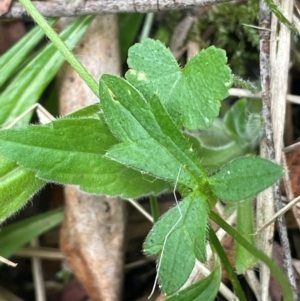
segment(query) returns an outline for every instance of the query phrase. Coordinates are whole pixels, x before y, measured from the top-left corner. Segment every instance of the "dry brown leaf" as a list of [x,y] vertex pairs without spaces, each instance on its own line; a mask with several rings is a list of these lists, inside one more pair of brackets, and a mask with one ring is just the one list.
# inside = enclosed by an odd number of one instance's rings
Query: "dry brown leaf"
[[[124,202],[118,198],[109,198],[105,196],[90,195],[80,192],[74,187],[65,187],[66,210],[60,240],[62,251],[77,277],[93,301],[113,301],[120,300],[123,281],[123,264],[125,217]],[[102,73],[120,73],[117,17],[109,15],[96,17],[83,38],[76,47],[74,52],[91,74],[98,80]],[[99,101],[77,74],[69,65],[65,65],[58,78],[60,86],[60,110],[63,115],[82,107]]]
[[6,13],[8,10],[11,4],[12,0],[1,0],[0,3],[0,16]]

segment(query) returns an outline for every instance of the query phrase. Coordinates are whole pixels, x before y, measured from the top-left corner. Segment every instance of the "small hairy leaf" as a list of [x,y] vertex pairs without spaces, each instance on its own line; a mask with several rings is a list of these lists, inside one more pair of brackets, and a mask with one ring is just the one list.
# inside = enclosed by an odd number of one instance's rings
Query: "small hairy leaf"
[[0,155],[0,222],[1,222],[24,206],[27,201],[39,190],[44,186],[45,182],[42,180],[36,178],[34,172],[19,166],[13,161]]
[[199,131],[184,131],[188,138],[199,158],[201,158],[201,164],[208,170],[212,171],[218,169],[226,163],[234,159],[234,158],[242,156],[244,154],[244,150],[238,142],[230,135],[227,132],[223,121],[217,118],[216,118],[210,128],[205,130]]
[[188,287],[173,296],[166,299],[166,301],[204,301],[202,300],[209,301],[214,301],[217,295],[220,286],[221,280],[221,267],[218,259],[215,256],[215,266],[213,270],[210,275]]
[[[14,161],[20,165],[36,172],[36,176],[44,180],[68,184],[79,185],[81,190],[92,193],[112,195],[120,195],[124,197],[136,197],[147,194],[154,193],[160,193],[168,188],[168,184],[145,175],[114,162],[103,156],[108,149],[117,142],[107,127],[100,115],[98,113],[98,118],[92,118],[82,117],[78,119],[68,117],[64,119],[60,119],[44,126],[32,126],[22,129],[12,129],[0,131],[0,153]],[[93,105],[89,110],[95,108]]]
[[115,76],[107,75],[101,76],[100,87],[101,106],[107,123],[111,131],[122,143],[115,145],[107,151],[108,157],[142,171],[151,173],[155,176],[168,180],[176,181],[188,187],[195,187],[200,180],[206,175],[198,160],[186,139],[176,126],[166,111],[158,98],[154,94],[150,102],[146,102],[142,95],[131,85],[123,79]]
[[157,94],[167,109],[171,116],[179,120],[181,125],[189,129],[203,128],[207,128],[218,114],[221,100],[228,96],[228,90],[232,83],[232,75],[230,69],[226,64],[227,60],[225,51],[212,46],[200,52],[188,62],[183,71],[179,66],[172,54],[161,42],[149,39],[145,39],[140,43],[135,45],[129,49],[128,60],[128,64],[131,69],[126,73],[127,80],[135,86],[138,90],[142,92],[146,99],[151,98],[153,94]]
[[284,174],[284,169],[280,166],[268,160],[256,157],[242,157],[244,158],[239,158],[230,162],[221,168],[217,173],[210,177],[210,185],[213,193],[220,199],[227,201],[239,201],[254,196],[261,191],[262,191],[276,182]]
[[160,254],[159,265],[159,280],[162,291],[169,295],[176,292],[185,282],[189,276],[194,266],[196,258],[203,262],[206,260],[206,239],[208,210],[205,196],[200,192],[195,192],[186,197],[179,205],[171,209],[156,222],[148,235],[144,244],[144,253],[151,255],[155,255]]
[[241,99],[234,104],[226,113],[223,120],[216,118],[210,127],[206,130],[184,131],[198,156],[201,160],[201,164],[208,170],[215,171],[228,162],[236,158],[250,153],[254,153],[257,147],[261,137],[263,125],[263,120],[260,114],[261,105],[261,101]]

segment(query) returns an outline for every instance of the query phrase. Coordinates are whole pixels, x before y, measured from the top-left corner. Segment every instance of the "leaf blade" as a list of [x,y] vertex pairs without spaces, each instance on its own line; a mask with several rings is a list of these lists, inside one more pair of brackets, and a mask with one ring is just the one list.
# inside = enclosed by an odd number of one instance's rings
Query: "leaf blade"
[[207,213],[207,202],[206,198],[201,192],[197,191],[189,195],[177,206],[171,209],[156,222],[147,237],[143,247],[146,254],[153,255],[160,254],[159,280],[162,291],[169,295],[178,291],[188,278],[194,266],[196,258],[202,262],[206,262],[206,251]]
[[185,300],[194,301],[200,301],[204,300],[209,301],[214,301],[219,289],[221,281],[221,268],[219,260],[215,260],[215,265],[213,271],[206,277],[181,291],[177,294],[166,299],[166,301],[187,301]]
[[[169,185],[152,177],[145,175],[114,162],[103,156],[107,149],[117,142],[108,129],[100,115],[97,118],[83,117],[78,119],[69,117],[57,120],[49,124],[42,126],[30,126],[24,129],[12,129],[0,131],[0,153],[21,165],[36,172],[36,176],[44,180],[68,184],[79,185],[80,189],[87,192],[92,193],[112,195],[120,195],[124,197],[136,197],[147,194],[154,193],[159,193],[168,189]],[[74,135],[74,133],[81,133],[81,135]]]
[[10,216],[23,207],[28,200],[39,190],[44,186],[45,182],[42,180],[36,178],[34,172],[20,167],[13,161],[0,155],[0,218],[0,222],[4,221],[8,217]]
[[225,201],[239,201],[249,197],[255,196],[255,195],[273,184],[282,176],[284,172],[283,168],[267,160],[257,157],[243,157],[234,160],[225,165],[214,175],[210,177],[210,185],[213,193],[219,198]]

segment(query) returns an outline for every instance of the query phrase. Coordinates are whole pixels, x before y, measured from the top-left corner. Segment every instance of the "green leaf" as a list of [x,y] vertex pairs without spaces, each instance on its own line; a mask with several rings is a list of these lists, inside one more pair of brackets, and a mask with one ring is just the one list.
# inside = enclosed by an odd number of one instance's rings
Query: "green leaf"
[[[13,161],[7,158],[0,155],[0,175],[1,179],[0,186],[0,222],[17,211],[23,207],[26,203],[45,183],[43,180],[36,178],[35,173],[32,171],[18,165]],[[99,104],[95,104],[84,108],[69,115],[68,117],[85,117],[83,116],[97,117],[100,109]],[[11,200],[8,202],[6,201]]]
[[188,142],[176,126],[166,111],[158,98],[154,94],[150,102],[146,102],[142,95],[132,86],[124,80],[115,76],[105,75],[101,77],[100,88],[101,106],[103,110],[106,121],[111,131],[122,143],[116,145],[109,149],[107,153],[108,157],[142,171],[151,173],[153,175],[166,180],[176,181],[188,187],[194,187],[198,185],[198,182],[206,178],[205,173],[193,151],[190,147]]
[[79,118],[86,117],[99,119],[99,114],[101,114],[101,110],[99,102],[94,104],[90,105],[82,108],[67,115],[62,118],[62,119],[73,118]]
[[253,149],[258,145],[258,141],[261,137],[262,130],[263,126],[263,119],[261,115],[261,100],[258,104],[254,100],[248,101],[244,98],[236,102],[224,116],[224,124],[227,132],[239,145],[239,147]]
[[[53,44],[49,44],[22,69],[0,96],[0,124],[4,127],[8,126],[13,120],[25,111],[31,106],[37,102],[42,93],[58,71],[64,60],[63,57]],[[60,36],[64,40],[68,47],[73,48],[84,33],[93,18],[90,16],[85,16],[79,18],[66,29],[62,32]],[[31,114],[27,114],[22,120],[17,123],[19,126],[23,126],[27,124],[31,118]]]
[[201,161],[202,166],[209,170],[213,171],[219,168],[226,163],[235,158],[246,154],[244,150],[231,135],[227,132],[223,121],[217,118],[213,123],[210,128],[202,131],[184,131],[193,148],[197,154]]
[[128,56],[128,64],[131,69],[126,74],[127,80],[133,84],[138,90],[142,92],[146,99],[150,99],[156,93],[172,116],[179,120],[181,125],[189,129],[206,128],[210,125],[219,112],[221,100],[228,96],[228,90],[232,83],[232,77],[230,69],[226,64],[227,60],[225,52],[212,46],[200,52],[193,58],[189,61],[183,70],[179,66],[172,54],[161,42],[149,39],[145,39],[139,44],[137,44],[130,48]]
[[117,142],[107,127],[100,115],[97,118],[85,117],[78,119],[68,117],[64,119],[60,119],[44,126],[29,126],[23,129],[13,129],[0,131],[0,153],[14,161],[20,165],[36,172],[36,176],[44,180],[66,184],[71,184],[78,185],[81,190],[92,193],[112,195],[120,195],[124,197],[136,197],[147,194],[154,193],[159,193],[165,190],[169,187],[166,183],[145,175],[114,162],[103,156],[105,152]]
[[188,196],[177,206],[171,209],[156,222],[148,235],[144,244],[144,253],[151,255],[155,255],[160,254],[159,265],[159,280],[162,291],[168,295],[172,294],[179,290],[182,285],[186,282],[194,266],[196,258],[202,262],[206,262],[206,239],[208,210],[206,197],[200,191],[192,193]]
[[270,186],[280,179],[284,172],[284,169],[280,166],[268,160],[256,157],[243,157],[230,162],[224,166],[215,174],[210,179],[210,184],[212,192],[220,199],[227,201],[239,201],[249,197],[255,196],[256,194]]
[[202,300],[209,301],[214,301],[218,293],[221,281],[221,267],[218,259],[215,256],[215,265],[213,270],[210,275],[197,282],[176,294],[164,300],[169,301],[204,301]]
[[[37,45],[44,36],[44,32],[40,28],[39,26],[36,26],[29,32],[13,46],[0,57],[0,88],[5,82],[20,65],[33,48]],[[53,19],[48,21],[51,26],[57,21]]]
[[[253,245],[254,245],[254,241],[253,210],[253,202],[251,198],[238,202],[237,215],[237,231]],[[239,274],[243,274],[249,269],[253,267],[257,261],[257,258],[251,253],[237,242],[236,241],[235,256],[235,262],[236,272]]]
[[42,188],[45,182],[41,180],[36,178],[34,172],[23,168],[19,166],[13,161],[0,155],[0,222],[1,222],[8,217],[23,207],[28,200],[39,190]]
[[224,117],[224,124],[227,132],[234,137],[244,137],[246,128],[247,116],[248,113],[246,109],[247,109],[247,100],[244,98],[235,103],[226,113]]
[[[222,263],[223,267],[226,271],[229,279],[233,287],[235,293],[239,301],[247,301],[244,291],[231,264],[225,251],[218,238],[216,234],[212,228],[209,228],[209,238],[210,242],[213,246],[216,253],[219,257],[219,258]],[[210,217],[214,213],[212,209],[210,212]]]
[[0,234],[0,252],[1,256],[5,257],[9,257],[13,255],[19,248],[30,241],[34,238],[38,236],[61,223],[63,219],[63,212],[62,208],[57,208],[59,209],[52,210],[45,213],[34,216],[12,224],[8,226],[2,228]]

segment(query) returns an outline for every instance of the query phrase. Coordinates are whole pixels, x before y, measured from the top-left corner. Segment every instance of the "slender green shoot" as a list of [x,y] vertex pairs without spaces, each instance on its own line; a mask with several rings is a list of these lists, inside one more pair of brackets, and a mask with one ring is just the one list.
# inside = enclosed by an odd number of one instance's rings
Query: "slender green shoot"
[[150,195],[150,201],[151,211],[154,222],[155,223],[159,218],[161,214],[159,208],[157,197],[156,197],[152,195],[151,197]]
[[[68,48],[58,35],[51,27],[30,0],[20,0],[20,2],[25,8],[32,17],[37,24],[41,27],[44,32],[65,58],[96,95],[99,96],[99,92],[98,83],[78,60],[72,52]],[[90,18],[95,18],[91,16]]]
[[229,225],[212,210],[210,213],[210,219],[214,221],[218,225],[222,228],[230,235],[240,244],[265,264],[267,265],[270,270],[281,286],[283,294],[283,300],[288,301],[294,301],[293,292],[291,286],[287,278],[279,267],[273,262],[271,258],[270,258],[257,248],[253,245],[233,228]]
[[235,272],[232,267],[224,250],[214,231],[210,228],[209,233],[210,241],[214,247],[217,253],[223,264],[223,265],[227,272],[229,278],[233,286],[235,292],[240,301],[247,301],[247,299],[242,288]]

